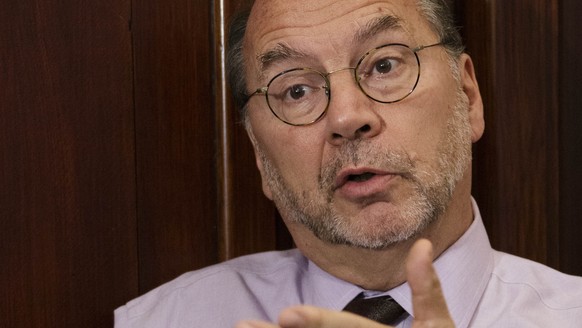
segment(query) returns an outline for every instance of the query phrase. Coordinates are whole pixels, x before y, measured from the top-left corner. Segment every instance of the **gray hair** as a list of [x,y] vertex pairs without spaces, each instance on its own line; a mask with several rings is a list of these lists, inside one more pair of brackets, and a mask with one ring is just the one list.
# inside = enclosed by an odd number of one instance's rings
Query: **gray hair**
[[450,6],[451,0],[417,0],[417,5],[420,12],[427,20],[432,30],[438,37],[449,54],[454,59],[458,59],[465,49],[459,30],[456,25],[455,22],[452,8]]
[[[234,17],[231,22],[228,38],[228,42],[226,66],[230,85],[236,107],[239,109],[242,118],[246,118],[246,104],[249,98],[245,77],[245,61],[243,51],[244,38],[250,13],[250,10],[245,10]],[[450,6],[450,0],[417,0],[419,11],[427,20],[432,30],[439,38],[449,55],[450,59],[449,63],[456,79],[459,73],[457,62],[460,56],[465,50],[460,33],[455,24],[453,12]]]
[[244,38],[250,13],[250,8],[235,15],[231,22],[228,37],[227,47],[226,68],[231,89],[236,107],[239,108],[241,115],[246,111],[245,106],[248,99],[247,89],[245,77],[246,71],[243,49]]

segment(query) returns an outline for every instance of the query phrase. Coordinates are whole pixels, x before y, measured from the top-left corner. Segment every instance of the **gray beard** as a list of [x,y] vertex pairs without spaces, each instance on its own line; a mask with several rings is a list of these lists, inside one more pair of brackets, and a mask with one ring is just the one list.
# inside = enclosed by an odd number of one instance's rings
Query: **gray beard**
[[[345,245],[369,249],[383,249],[416,236],[445,212],[458,182],[463,176],[471,160],[471,130],[468,118],[468,104],[465,95],[458,92],[457,103],[444,131],[440,138],[436,162],[431,164],[436,167],[422,168],[403,151],[388,151],[377,149],[367,140],[361,140],[345,143],[335,156],[322,170],[319,177],[317,190],[294,191],[258,146],[257,152],[263,164],[265,177],[273,195],[273,200],[281,214],[288,222],[299,223],[306,227],[318,238],[330,244]],[[393,213],[380,213],[374,222],[381,222],[370,229],[352,222],[337,211],[333,199],[335,179],[340,170],[349,165],[378,167],[393,172],[400,172],[403,182],[411,184],[413,192],[404,205]]]

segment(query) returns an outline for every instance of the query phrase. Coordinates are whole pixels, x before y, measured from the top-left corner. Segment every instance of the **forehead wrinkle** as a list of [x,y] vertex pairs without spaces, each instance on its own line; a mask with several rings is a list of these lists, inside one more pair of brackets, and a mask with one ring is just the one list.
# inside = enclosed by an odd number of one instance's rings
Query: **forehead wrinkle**
[[402,20],[400,17],[392,15],[385,15],[371,20],[362,27],[357,32],[354,36],[354,43],[358,43],[369,40],[381,32],[393,30],[404,30],[401,24]]
[[[294,48],[283,42],[279,42],[275,46],[264,51],[255,56],[259,67],[257,78],[262,79],[266,78],[265,74],[272,66],[282,62],[293,60],[299,60],[313,57],[300,49]],[[404,20],[396,14],[391,13],[379,17],[373,18],[366,22],[362,25],[358,24],[358,29],[353,33],[352,40],[353,44],[360,43],[371,40],[378,34],[383,32],[392,30],[397,31],[401,31],[406,30],[402,24]]]
[[[377,35],[378,33],[390,30],[402,30],[403,28],[401,24],[402,19],[393,15],[385,15],[371,20],[357,31],[353,38],[354,42],[362,42],[370,39]],[[275,47],[260,54],[257,57],[259,61],[261,71],[264,72],[274,64],[285,60],[303,58],[308,57],[308,55],[283,43],[278,43]]]

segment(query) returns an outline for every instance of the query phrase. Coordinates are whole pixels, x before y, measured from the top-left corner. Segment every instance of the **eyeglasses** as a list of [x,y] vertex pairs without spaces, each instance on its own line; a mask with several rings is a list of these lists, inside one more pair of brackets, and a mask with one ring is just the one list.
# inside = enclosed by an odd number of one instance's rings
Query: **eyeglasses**
[[339,71],[354,70],[354,78],[360,89],[367,97],[377,102],[388,104],[397,102],[406,98],[415,90],[420,78],[420,61],[417,53],[424,49],[443,44],[439,43],[413,48],[403,44],[388,44],[377,47],[365,53],[359,60],[356,66],[338,69],[327,73],[323,73],[311,68],[295,68],[284,71],[274,76],[266,86],[259,88],[247,97],[247,103],[254,95],[265,95],[267,103],[272,113],[279,119],[288,124],[296,126],[308,125],[319,121],[325,114],[329,105],[331,97],[331,92],[329,76]]

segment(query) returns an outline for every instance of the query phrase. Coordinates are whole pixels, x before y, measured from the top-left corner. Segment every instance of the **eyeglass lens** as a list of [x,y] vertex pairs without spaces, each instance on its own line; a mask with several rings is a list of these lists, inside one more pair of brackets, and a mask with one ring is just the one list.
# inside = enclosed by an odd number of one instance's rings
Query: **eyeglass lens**
[[[383,103],[390,103],[399,101],[405,98],[414,90],[419,78],[419,62],[415,52],[405,45],[393,44],[375,48],[364,55],[358,63],[354,71],[355,79],[363,93],[373,100]],[[268,85],[267,102],[273,113],[280,119],[290,124],[301,125],[312,123],[318,120],[326,111],[330,100],[330,87],[327,75],[308,68],[298,68],[281,73],[273,78]]]

